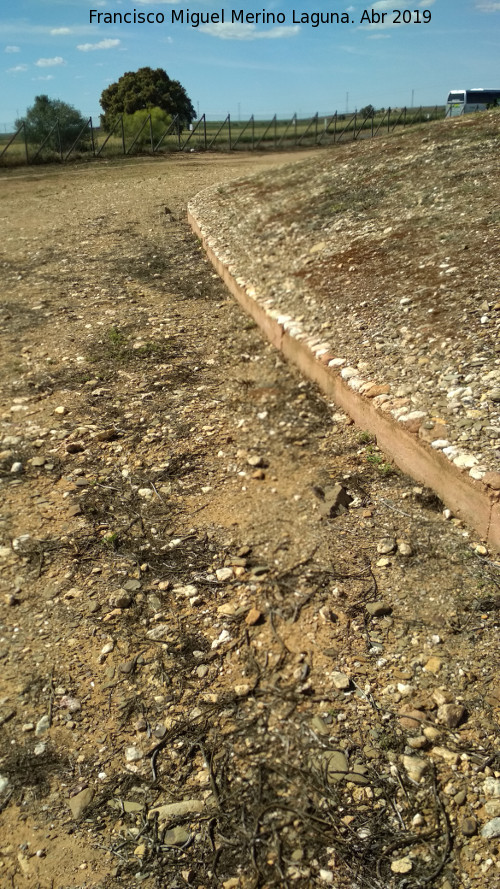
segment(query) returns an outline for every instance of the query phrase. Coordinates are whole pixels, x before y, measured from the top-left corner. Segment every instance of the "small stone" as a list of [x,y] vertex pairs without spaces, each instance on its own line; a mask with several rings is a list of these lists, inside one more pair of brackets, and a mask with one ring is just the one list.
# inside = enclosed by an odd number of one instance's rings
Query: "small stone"
[[465,454],[460,454],[453,459],[453,463],[459,468],[464,468],[469,469],[476,465],[478,461],[473,455]]
[[441,660],[436,657],[431,657],[424,666],[424,671],[433,673],[435,675],[440,671],[442,664]]
[[112,652],[114,648],[114,643],[115,642],[111,641],[107,643],[106,643],[101,650],[101,655],[106,655]]
[[7,777],[0,775],[0,793],[3,793],[6,789],[7,788],[9,783],[9,779]]
[[126,762],[131,763],[139,761],[143,758],[144,754],[140,749],[134,746],[130,746],[125,748],[125,758]]
[[394,874],[409,874],[413,867],[413,865],[410,859],[407,854],[404,858],[396,858],[396,860],[391,862],[391,869]]
[[35,732],[36,736],[39,737],[45,734],[49,730],[50,726],[50,719],[48,715],[45,715],[37,722]]
[[148,817],[153,818],[157,813],[159,821],[165,821],[171,818],[194,814],[199,814],[203,812],[205,808],[205,804],[203,800],[195,799],[187,799],[174,803],[170,803],[154,807],[149,810]]
[[10,472],[14,474],[18,474],[22,472],[23,468],[22,463],[18,461],[17,461],[12,464],[12,465],[10,469]]
[[400,555],[404,556],[408,556],[412,555],[412,549],[410,545],[406,542],[403,541],[398,544],[398,551]]
[[247,626],[253,626],[257,624],[261,621],[263,616],[261,612],[256,608],[251,608],[247,614],[245,618],[245,622]]
[[458,727],[461,723],[465,721],[467,717],[467,711],[463,705],[447,703],[440,706],[437,711],[437,720],[451,729]]
[[350,503],[354,500],[342,484],[337,484],[333,486],[327,486],[320,494],[319,510],[321,515],[328,518],[336,517],[347,512]]
[[146,852],[146,845],[143,843],[134,848],[133,855],[138,858],[143,858]]
[[85,451],[85,446],[83,442],[76,441],[66,442],[66,452],[69,454],[76,454]]
[[488,800],[485,804],[485,810],[486,814],[492,818],[500,816],[500,799],[496,799],[492,800]]
[[54,413],[60,416],[64,415],[68,413],[68,411],[67,407],[63,406],[59,406],[54,409]]
[[392,861],[391,866],[391,872],[396,873],[402,874],[409,873],[413,867],[411,859],[407,856],[406,857]]
[[348,690],[351,685],[351,681],[349,677],[345,673],[337,671],[332,671],[331,678],[333,683],[336,689],[341,690]]
[[428,769],[429,763],[425,760],[419,757],[407,756],[406,755],[402,757],[403,765],[409,777],[417,783],[419,783]]
[[457,792],[453,798],[455,803],[457,806],[461,806],[465,804],[467,797],[466,791],[462,790],[462,791]]
[[459,757],[457,753],[446,748],[438,746],[434,746],[432,750],[432,754],[446,761],[450,765],[457,765],[459,761]]
[[453,696],[450,692],[443,689],[435,689],[432,695],[434,702],[439,706],[453,702]]
[[500,779],[495,778],[491,777],[487,777],[484,782],[483,787],[484,795],[490,798],[500,798]]
[[268,466],[268,462],[261,456],[253,455],[247,458],[247,464],[252,467],[256,469],[261,468],[265,468]]
[[326,770],[326,776],[329,782],[337,783],[347,777],[348,771],[348,764],[346,756],[342,751],[326,751],[321,755],[320,766]]
[[417,433],[419,430],[422,423],[427,416],[425,412],[421,411],[413,411],[398,418],[398,422],[402,424],[407,430],[413,433]]
[[87,788],[69,799],[68,804],[72,814],[73,819],[77,820],[91,803],[94,796],[94,792],[91,788]]
[[396,541],[392,538],[384,538],[377,546],[377,552],[382,555],[392,553],[396,548]]
[[474,836],[477,832],[477,820],[473,817],[466,817],[462,822],[460,826],[461,832],[463,836],[470,837]]
[[371,384],[363,393],[366,397],[371,398],[390,393],[390,385],[386,384]]
[[133,600],[132,596],[127,592],[123,590],[119,591],[110,597],[109,603],[112,608],[116,608],[120,609],[129,607],[132,604]]
[[376,617],[376,618],[392,614],[392,607],[381,601],[375,601],[365,605],[365,608],[368,614],[372,617]]
[[491,820],[485,824],[481,830],[481,836],[487,839],[500,837],[500,817],[496,817]]
[[219,582],[226,582],[234,578],[234,573],[232,568],[227,567],[217,569],[215,573],[216,577]]
[[399,722],[402,727],[408,729],[421,729],[423,724],[427,718],[425,712],[415,709],[406,709],[401,711],[401,715],[399,717]]
[[196,673],[199,679],[203,679],[208,674],[209,670],[209,666],[205,664],[200,664],[196,669]]
[[188,831],[181,827],[177,827],[165,831],[162,837],[163,844],[167,846],[182,846],[188,842],[191,836]]

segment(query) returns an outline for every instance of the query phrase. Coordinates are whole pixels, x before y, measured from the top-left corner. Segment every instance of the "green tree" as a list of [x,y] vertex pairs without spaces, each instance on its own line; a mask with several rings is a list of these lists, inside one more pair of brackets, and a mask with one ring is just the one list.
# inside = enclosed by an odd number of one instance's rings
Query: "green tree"
[[137,111],[154,108],[158,108],[170,115],[178,115],[182,124],[188,125],[195,118],[195,110],[184,88],[179,81],[172,80],[163,69],[152,69],[148,67],[144,67],[135,72],[127,72],[116,82],[107,87],[101,94],[100,103],[104,112],[101,116],[101,124],[107,131],[111,130],[118,116],[122,114],[133,114]]
[[[46,95],[35,96],[34,104],[27,110],[26,115],[15,122],[16,129],[25,123],[27,141],[36,144],[41,143],[56,124],[57,125],[46,144],[50,148],[57,151],[62,150],[69,150],[81,131],[85,127],[86,121],[77,109],[61,100],[51,99]],[[82,144],[87,141],[86,133],[82,135]]]
[[364,119],[368,118],[372,118],[374,117],[376,112],[374,106],[370,104],[364,107],[359,111],[359,115]]
[[[139,134],[138,138],[135,144],[140,148],[151,146],[151,129],[153,134],[153,143],[155,146],[168,128],[172,121],[172,117],[160,108],[151,108],[137,111],[132,114],[125,114],[123,118],[124,132],[127,142],[131,144],[132,140]],[[151,119],[151,126],[148,120],[149,115]],[[143,125],[143,130],[139,133]]]

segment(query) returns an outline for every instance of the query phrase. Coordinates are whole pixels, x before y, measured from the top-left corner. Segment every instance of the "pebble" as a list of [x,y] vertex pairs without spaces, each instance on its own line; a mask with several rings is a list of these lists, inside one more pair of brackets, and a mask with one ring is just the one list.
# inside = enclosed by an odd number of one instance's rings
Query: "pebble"
[[477,832],[477,820],[473,817],[467,817],[462,821],[460,826],[461,832],[463,836],[470,837],[474,836]]
[[205,808],[205,803],[203,800],[195,799],[188,799],[177,802],[156,806],[150,809],[148,814],[148,818],[153,818],[157,813],[159,821],[165,821],[169,819],[186,815],[199,814],[203,812]]
[[321,755],[321,760],[320,764],[327,768],[326,769],[328,781],[336,783],[346,778],[348,771],[348,762],[345,754],[341,751],[324,751]]
[[341,690],[348,690],[351,685],[351,681],[349,677],[345,673],[337,671],[332,671],[331,676],[332,682],[336,689]]
[[411,859],[407,855],[403,858],[394,860],[391,864],[391,872],[396,873],[403,874],[408,873],[412,870],[413,866]]
[[219,582],[225,582],[233,579],[234,575],[233,569],[229,567],[225,567],[217,569],[215,573],[216,577]]
[[140,749],[134,746],[126,747],[124,753],[126,762],[131,763],[139,761],[143,758],[144,754]]
[[481,830],[481,836],[487,839],[500,837],[500,817],[496,817],[491,820],[484,825]]
[[110,597],[109,602],[110,607],[120,609],[129,607],[133,601],[132,597],[127,591],[121,590],[114,594]]
[[114,648],[114,642],[112,641],[107,643],[106,643],[101,650],[101,655],[106,655],[112,652]]
[[50,726],[50,720],[48,715],[45,715],[37,722],[35,732],[36,736],[39,737],[45,734],[49,730]]
[[365,608],[368,614],[372,617],[380,617],[388,615],[392,613],[392,607],[388,605],[382,601],[375,601],[365,605]]
[[457,727],[467,719],[467,711],[465,707],[459,704],[445,703],[438,707],[437,714],[437,721],[452,729]]
[[256,608],[251,608],[247,614],[245,618],[245,623],[249,626],[253,626],[260,622],[262,618],[262,613]]
[[446,748],[438,746],[434,746],[432,750],[432,754],[444,760],[451,765],[457,765],[459,761],[459,757],[457,753]]
[[420,782],[427,771],[429,767],[428,761],[418,757],[404,755],[402,758],[403,765],[409,777],[417,783]]
[[484,782],[483,787],[484,795],[490,798],[500,799],[500,779],[491,777],[487,777]]
[[69,799],[68,804],[72,814],[74,820],[79,818],[92,802],[94,795],[92,788],[86,788],[74,796]]

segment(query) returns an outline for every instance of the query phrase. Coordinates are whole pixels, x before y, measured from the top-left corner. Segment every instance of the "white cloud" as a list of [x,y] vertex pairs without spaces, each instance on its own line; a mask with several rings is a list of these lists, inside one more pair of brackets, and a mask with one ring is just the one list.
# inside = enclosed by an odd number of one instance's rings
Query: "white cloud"
[[120,45],[121,41],[118,39],[105,39],[95,43],[91,43],[81,44],[77,46],[77,49],[83,52],[87,52],[91,51],[112,49]]
[[271,28],[267,30],[258,30],[255,25],[251,24],[233,23],[215,23],[213,24],[200,26],[199,30],[212,36],[222,39],[231,40],[280,39],[294,36],[300,32],[300,26],[296,25],[292,26],[279,26]]
[[65,64],[64,59],[58,56],[51,58],[41,58],[36,61],[35,65],[39,67],[49,67],[63,65]]
[[50,34],[54,36],[63,35],[67,35],[71,33],[71,29],[66,27],[62,27],[58,28],[55,28],[50,30]]
[[13,67],[6,70],[10,73],[14,73],[26,71],[29,67],[26,65],[20,65]]
[[12,45],[5,47],[4,52],[9,53],[15,53],[20,52],[20,47]]
[[48,75],[44,76],[40,76],[37,78],[33,78],[33,80],[40,81],[49,81],[53,79],[54,79],[54,75]]
[[479,0],[481,1],[476,3],[476,7],[479,11],[488,13],[493,12],[500,11],[500,2],[497,2],[497,0]]

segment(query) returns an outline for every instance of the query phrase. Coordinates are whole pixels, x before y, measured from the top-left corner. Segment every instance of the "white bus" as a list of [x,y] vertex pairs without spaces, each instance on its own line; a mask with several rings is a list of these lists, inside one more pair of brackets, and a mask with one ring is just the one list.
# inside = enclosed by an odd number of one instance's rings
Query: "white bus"
[[446,107],[446,117],[454,117],[473,112],[485,110],[492,107],[500,106],[500,89],[469,89],[451,90],[448,96]]

